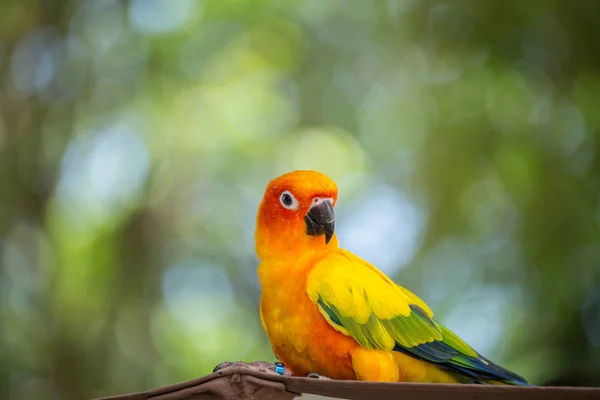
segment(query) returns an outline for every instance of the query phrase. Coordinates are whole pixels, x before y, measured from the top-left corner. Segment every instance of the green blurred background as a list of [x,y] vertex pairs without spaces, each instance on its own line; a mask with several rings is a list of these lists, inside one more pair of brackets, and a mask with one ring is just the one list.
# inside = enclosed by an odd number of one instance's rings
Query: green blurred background
[[256,209],[268,180],[293,169],[318,169],[336,180],[340,189],[337,223],[341,245],[369,260],[426,300],[439,318],[482,353],[538,384],[600,385],[600,1],[389,0],[385,1],[293,0],[142,0],[120,1],[0,0],[0,399],[79,399],[145,389],[205,375],[222,360],[275,360],[258,318],[259,295],[253,237]]

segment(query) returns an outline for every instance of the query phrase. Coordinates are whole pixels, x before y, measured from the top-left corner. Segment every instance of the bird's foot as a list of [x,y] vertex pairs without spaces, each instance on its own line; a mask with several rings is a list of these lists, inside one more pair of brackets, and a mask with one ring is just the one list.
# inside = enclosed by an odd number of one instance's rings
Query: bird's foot
[[327,377],[314,372],[312,372],[307,375],[308,378],[310,378],[324,380],[328,380],[331,379]]
[[225,361],[223,362],[222,362],[216,366],[214,368],[212,372],[214,373],[232,366],[236,364],[242,363],[240,362],[231,362]]
[[284,367],[283,363],[277,363],[273,364],[263,361],[258,361],[250,363],[246,363],[241,361],[233,362],[228,362],[226,361],[219,364],[213,369],[213,373],[232,367],[239,367],[252,369],[261,372],[272,373],[285,376],[291,376],[292,374],[290,370]]

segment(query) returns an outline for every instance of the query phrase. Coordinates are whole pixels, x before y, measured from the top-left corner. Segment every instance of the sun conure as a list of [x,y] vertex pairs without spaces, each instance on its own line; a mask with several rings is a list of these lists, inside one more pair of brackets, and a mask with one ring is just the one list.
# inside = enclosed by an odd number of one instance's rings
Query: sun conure
[[259,207],[255,235],[257,256],[260,260],[258,274],[262,288],[261,319],[277,358],[295,375],[319,374],[335,379],[382,381],[460,383],[478,383],[528,385],[523,378],[494,364],[478,353],[451,331],[433,318],[433,313],[425,303],[410,291],[397,285],[374,266],[339,246],[334,229],[334,208],[338,195],[336,184],[322,173],[311,171],[295,171],[278,177],[269,183]]

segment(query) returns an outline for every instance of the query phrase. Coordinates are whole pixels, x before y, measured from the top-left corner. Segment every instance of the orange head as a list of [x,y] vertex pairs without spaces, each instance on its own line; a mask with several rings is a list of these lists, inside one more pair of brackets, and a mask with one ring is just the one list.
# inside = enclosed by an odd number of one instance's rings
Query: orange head
[[337,247],[337,239],[334,232],[334,214],[333,207],[337,199],[337,187],[334,182],[321,172],[308,171],[294,171],[283,175],[271,181],[268,185],[258,211],[257,224],[255,235],[257,256],[261,259],[285,257],[292,253]]

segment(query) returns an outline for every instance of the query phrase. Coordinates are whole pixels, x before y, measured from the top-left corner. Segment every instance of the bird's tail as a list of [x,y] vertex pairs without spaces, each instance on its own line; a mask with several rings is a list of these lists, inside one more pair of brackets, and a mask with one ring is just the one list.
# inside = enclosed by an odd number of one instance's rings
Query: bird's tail
[[502,385],[527,386],[533,386],[520,376],[501,367],[495,364],[478,354],[478,359],[472,359],[474,365],[469,367],[453,365],[452,368],[454,373],[460,375],[458,379],[464,383],[479,384]]

